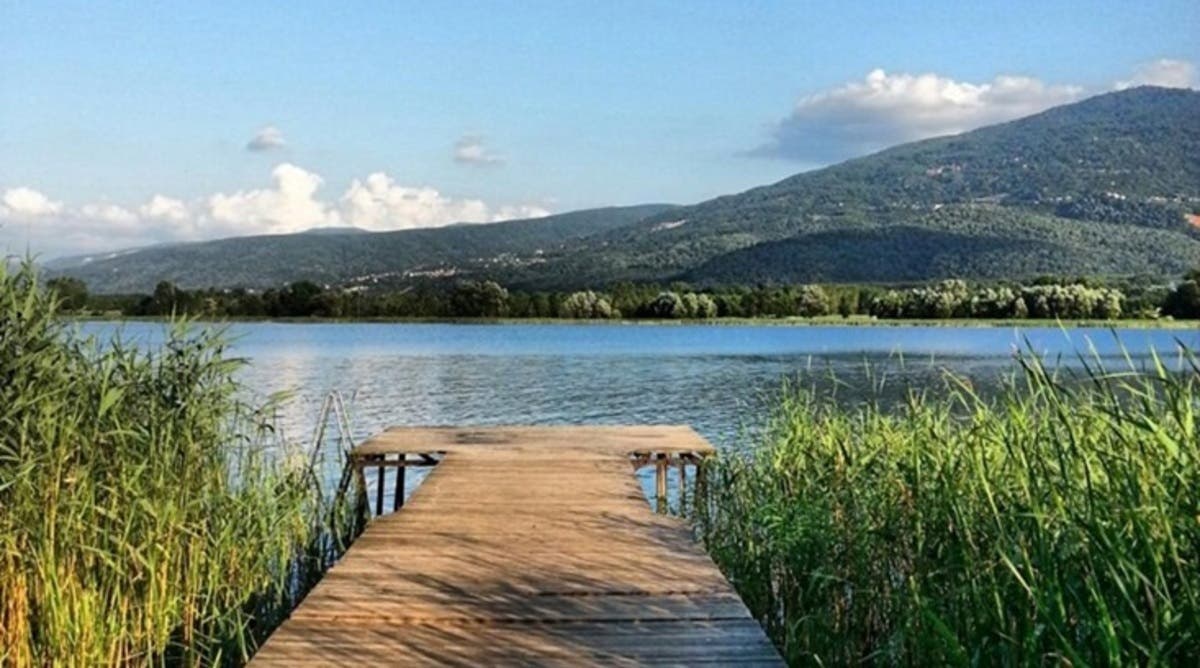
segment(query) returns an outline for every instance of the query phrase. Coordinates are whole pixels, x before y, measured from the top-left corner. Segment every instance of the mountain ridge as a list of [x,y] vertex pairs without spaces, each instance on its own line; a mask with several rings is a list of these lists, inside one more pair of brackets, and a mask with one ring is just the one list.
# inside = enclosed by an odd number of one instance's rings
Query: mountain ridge
[[[996,204],[994,226],[1011,225],[1020,238],[1045,227],[1047,217],[1056,219],[1065,235],[1075,237],[1073,253],[1106,241],[1107,233],[1153,241],[1163,260],[1150,263],[1151,274],[1173,275],[1200,262],[1200,237],[1186,219],[1187,208],[1200,206],[1200,93],[1188,90],[1142,87],[1098,96],[1012,121],[959,134],[904,144],[823,168],[800,173],[768,185],[682,207],[609,232],[588,242],[597,250],[591,257],[569,250],[540,269],[541,275],[527,274],[511,277],[519,285],[538,287],[562,282],[558,278],[579,277],[576,286],[610,280],[654,281],[685,280],[701,283],[750,283],[763,274],[762,258],[743,252],[756,245],[814,233],[881,228],[893,225],[924,227],[943,207]],[[696,269],[723,254],[738,251],[743,267],[755,264],[754,271],[708,275]],[[1103,274],[1131,274],[1146,270],[1144,252],[1111,259]],[[1034,265],[1011,279],[1063,269],[1059,262]],[[1166,229],[1178,238],[1130,233],[1125,227]],[[840,272],[841,281],[868,280],[869,273]],[[920,279],[950,278],[943,272],[927,272]],[[973,279],[967,266],[945,267]],[[1110,230],[1085,223],[1121,223]],[[963,221],[979,229],[978,215]],[[786,265],[766,275],[789,273]]]
[[648,204],[579,210],[544,217],[489,223],[462,223],[443,227],[385,231],[332,228],[328,231],[226,238],[199,242],[160,245],[122,251],[72,265],[61,262],[46,265],[51,275],[67,275],[82,279],[97,292],[148,292],[163,279],[185,288],[216,287],[266,288],[303,280],[329,284],[364,283],[410,275],[433,274],[464,259],[501,261],[516,252],[531,253],[547,250],[570,239],[591,235],[673,207],[669,204]]
[[[622,281],[687,281],[698,285],[786,282],[877,282],[950,278],[1025,278],[1046,273],[1173,276],[1200,264],[1200,229],[1187,217],[1200,213],[1200,91],[1143,87],[1100,95],[1012,121],[953,135],[911,142],[737,193],[685,206],[654,205],[585,210],[535,220],[360,235],[320,235],[319,253],[310,242],[301,253],[292,237],[232,240],[177,246],[147,254],[127,253],[100,265],[62,270],[96,285],[98,290],[145,289],[153,276],[191,287],[263,287],[302,278],[330,284],[400,287],[420,281],[489,278],[524,289],[591,289]],[[379,234],[400,235],[381,252]],[[217,264],[198,276],[193,267],[206,261]],[[207,251],[215,247],[234,252],[225,257]],[[371,243],[349,243],[345,237],[361,237]],[[265,270],[283,264],[285,271]]]

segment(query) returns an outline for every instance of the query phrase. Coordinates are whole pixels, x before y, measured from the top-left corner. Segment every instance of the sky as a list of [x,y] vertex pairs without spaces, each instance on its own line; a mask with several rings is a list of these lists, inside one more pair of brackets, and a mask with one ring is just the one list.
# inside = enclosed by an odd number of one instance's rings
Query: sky
[[904,141],[963,131],[1134,84],[1198,87],[1200,3],[1194,0],[902,2],[606,1],[436,2],[75,2],[0,0],[0,253],[91,254],[148,244],[347,225],[383,230],[530,217],[588,207],[653,202],[689,203],[763,184]]

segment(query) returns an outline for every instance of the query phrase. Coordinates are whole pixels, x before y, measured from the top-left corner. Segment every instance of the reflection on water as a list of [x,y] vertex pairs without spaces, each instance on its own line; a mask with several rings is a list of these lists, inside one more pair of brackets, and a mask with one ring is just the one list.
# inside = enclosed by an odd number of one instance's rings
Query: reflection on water
[[[838,402],[853,403],[872,396],[884,403],[900,400],[908,388],[937,388],[947,370],[966,377],[984,393],[1015,368],[1013,355],[1027,349],[1069,365],[1078,350],[1093,350],[1114,367],[1124,364],[1115,333],[1105,329],[904,327],[778,327],[610,325],[491,325],[276,323],[238,323],[230,327],[233,354],[249,360],[241,379],[261,400],[278,391],[292,394],[277,416],[284,438],[307,444],[325,394],[337,389],[347,399],[356,441],[391,425],[574,424],[591,423],[690,424],[720,448],[736,447],[744,430],[753,430],[766,413],[765,403],[787,378],[834,394]],[[1138,364],[1153,350],[1171,357],[1181,342],[1193,350],[1200,348],[1200,333],[1194,330],[1138,330],[1117,331],[1116,335]],[[82,330],[107,340],[119,329],[124,339],[152,344],[163,337],[164,326],[156,323],[86,323]],[[648,496],[652,493],[653,473],[645,469],[641,481]]]
[[[863,357],[761,356],[649,356],[602,358],[458,355],[425,356],[377,355],[338,359],[295,353],[257,360],[244,374],[245,382],[263,392],[296,388],[281,417],[290,434],[309,425],[324,394],[335,388],[343,393],[351,409],[356,435],[363,436],[389,425],[572,424],[689,424],[716,442],[726,442],[761,413],[761,399],[779,388],[786,377],[832,389],[831,376],[839,378],[838,396],[848,401],[859,400],[881,383],[884,398],[894,397],[907,385],[929,386],[941,376],[941,366],[911,360],[901,365],[895,357],[868,358],[873,370],[868,378]],[[1007,358],[988,360],[956,360],[955,369],[988,379],[1011,366]]]
[[[908,386],[927,387],[939,382],[944,368],[965,375],[984,389],[1013,369],[1012,354],[1027,348],[1053,358],[1072,357],[1079,348],[1115,358],[1121,351],[1113,332],[1104,329],[905,327],[842,327],[591,325],[457,325],[368,323],[238,323],[230,326],[234,354],[250,360],[242,375],[247,386],[261,396],[280,391],[295,392],[279,416],[285,434],[294,439],[307,438],[324,394],[339,389],[348,401],[357,438],[391,425],[443,424],[688,423],[722,448],[731,445],[741,428],[751,427],[762,413],[762,400],[790,377],[831,390],[830,375],[838,376],[838,401],[857,402],[881,384],[883,400],[898,398]],[[1198,331],[1131,329],[1115,333],[1134,357],[1143,357],[1152,349],[1171,356],[1180,341],[1194,349],[1200,345]],[[103,338],[119,329],[125,338],[152,343],[163,335],[163,326],[156,323],[87,323],[82,328]]]

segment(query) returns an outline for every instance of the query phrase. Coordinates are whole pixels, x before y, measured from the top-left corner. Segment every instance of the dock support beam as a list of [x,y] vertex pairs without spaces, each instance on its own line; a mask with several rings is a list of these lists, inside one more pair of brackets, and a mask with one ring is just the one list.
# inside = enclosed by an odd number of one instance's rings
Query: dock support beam
[[687,474],[686,470],[687,464],[686,459],[680,456],[677,460],[679,499],[679,514],[684,516],[686,507],[687,479]]
[[[382,516],[386,512],[387,472],[389,468],[396,468],[391,511],[399,510],[405,505],[406,485],[406,473],[409,468],[434,467],[441,461],[437,456],[445,453],[437,451],[425,453],[417,453],[415,457],[410,459],[407,453],[394,458],[387,454],[373,454],[362,456],[351,456],[349,464],[353,469],[355,477],[362,491],[360,498],[366,512],[372,517]],[[376,485],[373,511],[367,484],[367,475],[366,470],[373,467],[376,469]]]
[[376,517],[383,514],[384,497],[386,482],[385,472],[386,468],[382,465],[377,467],[376,496]]
[[407,454],[401,454],[398,466],[396,468],[396,475],[393,502],[393,511],[398,510],[403,506],[404,502],[406,482],[406,466]]
[[668,461],[666,453],[658,453],[656,460],[656,511],[664,515],[667,511],[667,473]]

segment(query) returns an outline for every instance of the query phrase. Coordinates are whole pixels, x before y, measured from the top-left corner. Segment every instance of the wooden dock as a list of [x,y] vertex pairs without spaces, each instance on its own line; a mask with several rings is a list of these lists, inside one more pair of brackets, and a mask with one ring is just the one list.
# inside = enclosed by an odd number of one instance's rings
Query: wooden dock
[[[713,447],[688,427],[502,427],[498,428],[392,428],[356,447],[353,458],[371,474],[437,463],[435,468],[400,511],[377,517],[254,658],[255,666],[356,664],[395,665],[782,665],[780,658],[733,589],[679,518],[653,513],[633,472],[638,466],[656,465],[663,494],[668,466],[679,467],[711,453]],[[378,509],[385,507],[382,493],[376,499]]]

